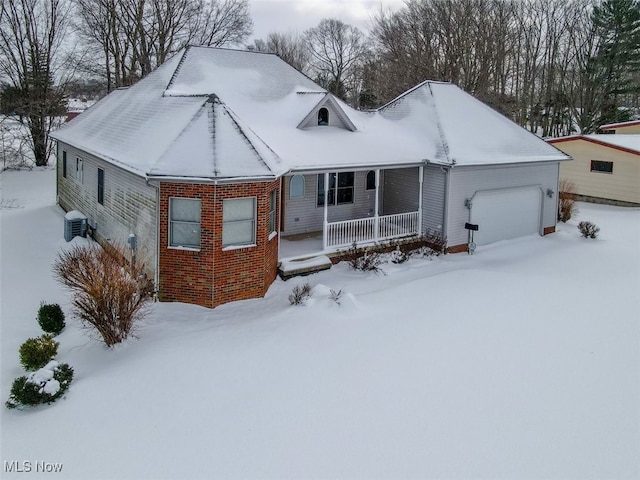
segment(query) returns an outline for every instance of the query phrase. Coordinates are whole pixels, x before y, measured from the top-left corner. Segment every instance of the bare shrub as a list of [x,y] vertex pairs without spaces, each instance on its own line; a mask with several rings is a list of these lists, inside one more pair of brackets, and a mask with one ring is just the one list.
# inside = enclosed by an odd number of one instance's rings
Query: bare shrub
[[589,221],[581,221],[577,226],[583,238],[590,238],[594,239],[597,237],[600,230],[596,225]]
[[428,230],[426,234],[421,237],[422,242],[429,248],[434,252],[428,256],[444,254],[446,250],[447,240],[442,236],[440,232],[433,230]]
[[329,298],[337,304],[340,305],[341,303],[341,299],[343,295],[344,292],[341,290],[335,291],[337,290],[330,289],[330,293]]
[[578,211],[575,200],[576,187],[575,184],[566,179],[561,179],[559,183],[559,190],[558,213],[557,217],[559,222],[560,221],[565,223],[573,217]]
[[351,247],[347,250],[347,254],[346,258],[348,263],[354,270],[367,271],[371,271],[377,273],[384,273],[380,266],[380,265],[384,263],[384,257],[380,252],[373,249],[368,250],[360,247],[354,242]]
[[311,287],[309,283],[306,283],[302,285],[298,285],[293,288],[291,293],[288,298],[291,305],[305,305],[306,301],[311,295]]
[[84,323],[88,324],[97,331],[106,345],[110,347],[125,340],[132,332],[136,323],[147,313],[145,307],[153,291],[153,285],[146,275],[142,264],[135,262],[124,264],[122,250],[116,247],[108,251],[95,244],[88,245],[77,245],[66,251],[60,253],[53,267],[55,278],[72,291],[74,313]]

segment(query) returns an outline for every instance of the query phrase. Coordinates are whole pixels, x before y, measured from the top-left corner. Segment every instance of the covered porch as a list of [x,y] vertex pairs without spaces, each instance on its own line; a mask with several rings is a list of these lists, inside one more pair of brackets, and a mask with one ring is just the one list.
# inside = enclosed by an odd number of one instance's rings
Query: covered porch
[[331,171],[296,174],[284,177],[281,202],[281,231],[279,256],[281,260],[307,257],[311,255],[332,253],[348,248],[355,242],[360,246],[393,240],[418,236],[422,230],[423,166],[401,168],[342,171]]

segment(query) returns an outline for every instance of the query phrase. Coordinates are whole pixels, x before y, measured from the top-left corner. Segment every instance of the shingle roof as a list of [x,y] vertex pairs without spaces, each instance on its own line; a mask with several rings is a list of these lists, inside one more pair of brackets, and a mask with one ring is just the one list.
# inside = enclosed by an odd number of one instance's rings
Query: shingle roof
[[276,177],[289,171],[318,170],[329,168],[367,167],[418,164],[426,161],[444,164],[494,164],[567,159],[565,155],[451,84],[427,81],[374,112],[358,112],[334,97],[332,101],[342,109],[356,131],[333,127],[297,128],[328,92],[274,55],[243,51],[201,47],[188,47],[130,88],[113,92],[51,136],[142,175],[226,179],[245,177]]

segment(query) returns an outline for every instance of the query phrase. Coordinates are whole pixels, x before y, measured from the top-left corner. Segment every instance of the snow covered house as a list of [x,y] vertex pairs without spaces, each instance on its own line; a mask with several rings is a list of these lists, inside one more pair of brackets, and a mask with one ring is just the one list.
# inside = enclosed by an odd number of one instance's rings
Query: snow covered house
[[562,165],[560,171],[560,177],[574,183],[577,199],[597,203],[610,203],[624,205],[640,205],[640,134],[620,134],[600,134],[578,135],[556,138],[547,141],[572,157],[573,161]]
[[449,251],[465,251],[470,237],[464,223],[478,224],[474,243],[481,245],[522,235],[551,233],[555,228],[559,163],[570,158],[451,84],[425,81],[374,112],[356,111],[272,54],[189,46],[131,88],[116,90],[52,135],[58,141],[58,203],[66,210],[79,210],[87,217],[96,239],[123,244],[132,233],[137,239],[137,251],[154,273],[161,300],[189,302],[211,307],[231,301],[262,296],[276,276],[279,262],[285,258],[306,257],[347,248],[355,241],[361,244],[436,232],[447,239]]

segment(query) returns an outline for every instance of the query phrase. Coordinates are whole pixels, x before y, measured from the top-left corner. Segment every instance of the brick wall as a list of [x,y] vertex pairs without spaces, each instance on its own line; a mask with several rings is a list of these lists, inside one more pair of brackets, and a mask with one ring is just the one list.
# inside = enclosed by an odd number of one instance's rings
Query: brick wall
[[[159,296],[162,301],[177,301],[197,304],[211,308],[224,303],[263,296],[276,276],[278,256],[278,235],[269,240],[269,207],[270,193],[279,188],[279,180],[271,182],[258,182],[221,185],[178,183],[160,183]],[[257,197],[256,245],[233,249],[222,250],[222,211],[223,199]],[[179,249],[169,247],[169,197],[196,198],[201,199],[201,245],[198,251]]]

